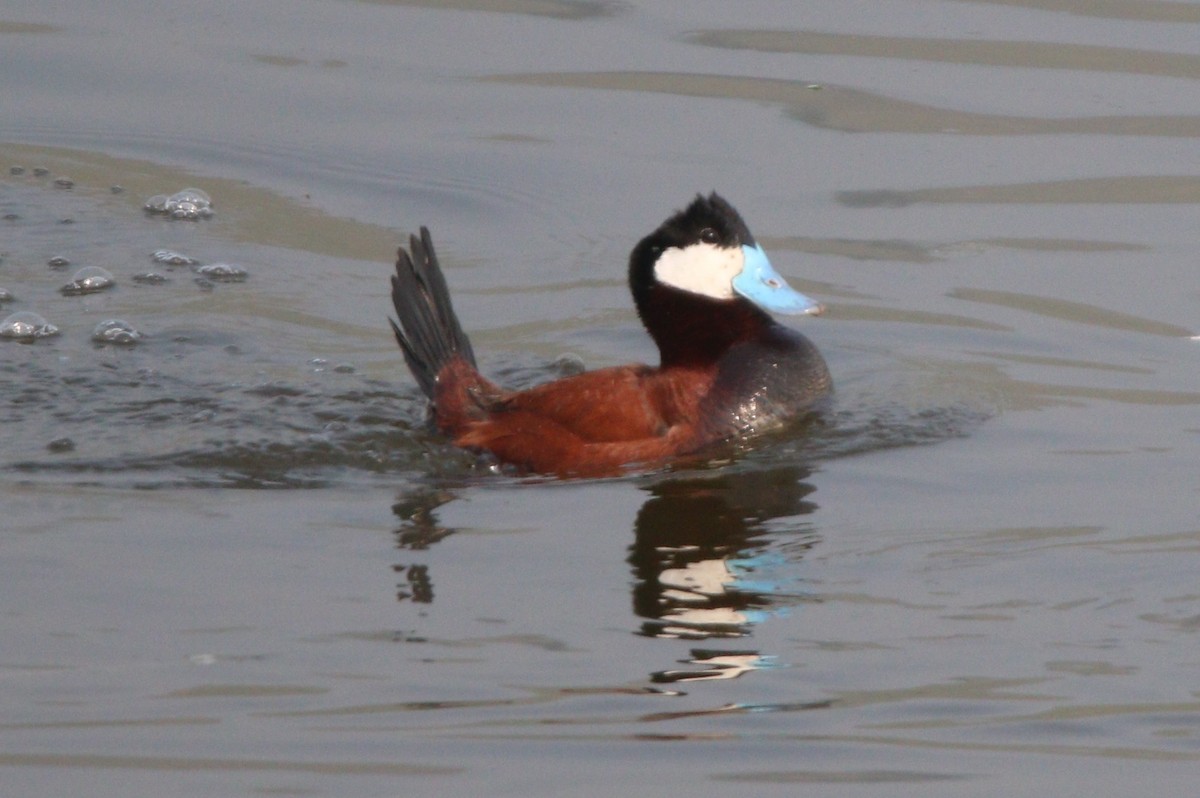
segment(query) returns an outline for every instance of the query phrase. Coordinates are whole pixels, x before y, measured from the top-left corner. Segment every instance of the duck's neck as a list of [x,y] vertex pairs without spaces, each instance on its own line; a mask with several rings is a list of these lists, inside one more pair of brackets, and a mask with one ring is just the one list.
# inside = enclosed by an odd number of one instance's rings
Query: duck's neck
[[774,322],[768,314],[745,300],[728,301],[712,300],[667,289],[652,291],[645,307],[638,307],[643,323],[660,350],[661,367],[700,367],[709,366],[735,344],[753,339]]

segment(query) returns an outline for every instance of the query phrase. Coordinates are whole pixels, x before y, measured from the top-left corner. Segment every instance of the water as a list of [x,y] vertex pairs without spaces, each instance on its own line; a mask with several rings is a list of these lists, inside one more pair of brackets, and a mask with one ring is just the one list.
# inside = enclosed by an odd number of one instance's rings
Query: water
[[[1200,721],[1195,693],[1200,527],[1196,249],[1197,3],[954,2],[722,4],[516,2],[211,4],[180,20],[136,0],[98,8],[68,1],[0,15],[3,118],[0,131],[0,316],[34,313],[58,335],[0,341],[0,777],[5,795],[542,794],[817,792],[823,795],[1182,794],[1195,783]],[[630,245],[697,192],[718,189],[738,206],[780,272],[828,311],[797,323],[824,351],[837,385],[837,406],[822,423],[644,475],[567,482],[502,474],[433,435],[387,326],[389,260],[407,234],[428,223],[484,371],[515,387],[590,367],[655,357],[632,312],[622,273]],[[83,270],[112,276],[106,290],[62,293]],[[185,186],[181,216],[157,208]]]

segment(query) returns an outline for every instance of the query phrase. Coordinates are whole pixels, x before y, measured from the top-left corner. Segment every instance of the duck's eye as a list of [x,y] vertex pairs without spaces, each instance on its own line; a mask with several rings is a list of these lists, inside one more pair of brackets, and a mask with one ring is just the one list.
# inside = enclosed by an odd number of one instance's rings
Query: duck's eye
[[710,244],[715,244],[719,242],[720,237],[717,231],[712,228],[709,227],[701,229],[699,236],[702,242]]

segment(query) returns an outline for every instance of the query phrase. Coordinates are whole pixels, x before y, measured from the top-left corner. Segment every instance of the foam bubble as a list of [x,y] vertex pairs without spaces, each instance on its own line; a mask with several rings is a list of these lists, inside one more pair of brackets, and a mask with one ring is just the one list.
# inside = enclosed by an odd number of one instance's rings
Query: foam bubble
[[209,280],[217,282],[243,282],[249,277],[248,273],[244,268],[228,263],[215,263],[202,266],[196,269],[197,274]]
[[69,296],[88,294],[106,290],[115,285],[115,279],[111,272],[98,266],[89,266],[81,269],[75,274],[71,282],[63,286],[59,291],[63,294]]
[[211,217],[214,213],[211,199],[207,193],[197,188],[186,188],[169,196],[161,194],[153,196],[146,201],[143,208],[149,213],[168,216],[173,219],[195,221]]
[[31,342],[37,339],[53,336],[59,333],[58,328],[47,322],[45,318],[32,311],[21,311],[10,315],[0,322],[0,337],[25,342]]
[[142,334],[126,321],[119,319],[109,319],[100,322],[94,329],[92,335],[92,340],[97,343],[108,343],[124,345],[136,344],[141,338]]
[[169,249],[161,249],[155,251],[152,255],[153,260],[157,262],[173,266],[177,266],[186,265],[190,266],[199,263],[197,259]]

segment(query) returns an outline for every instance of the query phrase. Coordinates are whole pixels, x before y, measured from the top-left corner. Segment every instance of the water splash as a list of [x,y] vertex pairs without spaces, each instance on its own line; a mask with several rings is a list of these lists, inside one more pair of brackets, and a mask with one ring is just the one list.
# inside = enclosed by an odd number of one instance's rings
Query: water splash
[[[179,342],[167,331],[126,348],[122,357],[106,359],[104,369],[81,353],[69,358],[39,356],[0,358],[0,380],[15,387],[10,402],[0,402],[0,419],[10,451],[23,453],[0,465],[0,472],[20,472],[24,478],[153,488],[169,486],[273,488],[309,488],[380,478],[388,482],[425,472],[434,456],[421,423],[423,409],[414,392],[398,393],[388,384],[360,376],[329,371],[294,381],[252,379],[232,367],[223,346]],[[70,449],[50,445],[59,438],[68,438],[76,444]]]

